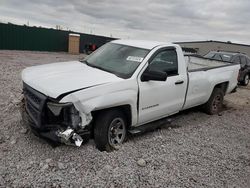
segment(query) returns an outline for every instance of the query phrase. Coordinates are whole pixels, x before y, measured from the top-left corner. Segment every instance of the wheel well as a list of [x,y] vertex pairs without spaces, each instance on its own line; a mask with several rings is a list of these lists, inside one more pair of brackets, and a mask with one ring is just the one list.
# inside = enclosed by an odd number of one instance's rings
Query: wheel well
[[[95,120],[95,117],[102,112],[109,110],[115,110],[113,109],[120,110],[126,117],[126,121],[127,119],[128,126],[131,126],[132,121],[131,106],[129,105],[120,105],[122,106],[117,106],[103,109],[95,111],[92,112],[93,120],[93,124]],[[92,127],[94,127],[93,125]]]
[[217,84],[214,88],[218,88],[222,89],[222,90],[224,94],[224,96],[226,92],[228,87],[229,82],[225,82]]

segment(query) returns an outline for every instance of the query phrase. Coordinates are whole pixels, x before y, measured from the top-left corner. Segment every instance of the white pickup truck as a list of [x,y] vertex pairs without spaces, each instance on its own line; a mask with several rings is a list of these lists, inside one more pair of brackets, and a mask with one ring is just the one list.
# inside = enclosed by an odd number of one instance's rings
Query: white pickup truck
[[79,146],[90,138],[94,138],[95,144],[99,150],[112,150],[124,141],[128,133],[138,133],[153,125],[151,122],[158,120],[195,106],[203,105],[205,111],[209,114],[215,114],[220,111],[225,93],[235,92],[240,65],[234,64],[193,56],[184,56],[181,47],[175,44],[157,42],[126,40],[117,40],[106,44],[81,61],[64,62],[35,66],[27,68],[22,72],[24,103],[23,118],[27,119],[32,129],[38,135],[56,143],[73,144]]

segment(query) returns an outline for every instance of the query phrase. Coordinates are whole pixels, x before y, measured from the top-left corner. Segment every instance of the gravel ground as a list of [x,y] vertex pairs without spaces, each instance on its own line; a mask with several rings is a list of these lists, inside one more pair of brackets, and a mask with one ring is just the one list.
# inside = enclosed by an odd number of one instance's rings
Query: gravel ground
[[77,60],[80,56],[69,55],[65,53],[53,53],[6,51],[0,51],[0,126],[0,187],[245,187],[250,187],[250,91],[250,87],[241,87],[237,93],[226,96],[225,108],[221,115],[210,116],[193,109],[183,112],[173,118],[173,122],[155,131],[132,137],[117,151],[111,153],[99,152],[95,147],[93,141],[78,148],[71,146],[61,146],[54,149],[44,141],[36,137],[20,125],[20,115],[16,105],[21,93],[21,86],[20,73],[22,69],[28,66],[59,61]]

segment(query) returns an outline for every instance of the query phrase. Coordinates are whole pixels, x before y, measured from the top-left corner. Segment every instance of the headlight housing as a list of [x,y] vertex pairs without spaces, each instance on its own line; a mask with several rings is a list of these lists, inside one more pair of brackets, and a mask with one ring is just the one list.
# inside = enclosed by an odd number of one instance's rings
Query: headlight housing
[[63,108],[68,107],[70,107],[74,104],[70,103],[60,103],[48,102],[47,105],[48,109],[56,116],[59,116]]
[[[49,118],[50,123],[59,123],[64,125],[68,127],[69,126],[75,129],[76,129],[82,126],[81,125],[82,121],[78,111],[72,103],[64,103],[48,102],[47,105],[49,117],[48,120]],[[52,113],[54,117],[51,117]]]

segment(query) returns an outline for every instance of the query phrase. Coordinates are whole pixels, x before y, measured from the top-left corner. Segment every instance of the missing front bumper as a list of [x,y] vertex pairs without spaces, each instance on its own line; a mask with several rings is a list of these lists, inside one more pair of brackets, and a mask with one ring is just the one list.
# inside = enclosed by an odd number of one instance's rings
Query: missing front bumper
[[25,109],[24,100],[20,103],[19,109],[22,119],[22,124],[25,126],[29,126],[34,134],[39,137],[45,139],[50,145],[55,146],[62,144],[78,146],[79,147],[90,139],[90,132],[88,129],[77,131],[70,127],[65,128],[65,127],[59,124],[51,125],[47,126],[45,125],[41,128],[37,128],[37,127],[34,122]]

